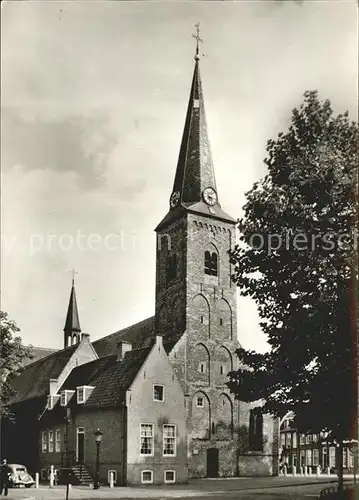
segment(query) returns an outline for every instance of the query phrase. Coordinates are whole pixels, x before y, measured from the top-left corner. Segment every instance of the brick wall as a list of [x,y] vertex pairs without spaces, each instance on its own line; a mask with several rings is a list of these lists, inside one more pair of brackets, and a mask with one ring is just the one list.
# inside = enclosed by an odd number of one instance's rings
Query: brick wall
[[[231,280],[232,269],[229,260],[228,252],[235,238],[234,224],[212,220],[201,215],[187,214],[183,219],[162,230],[162,235],[167,233],[171,236],[172,250],[180,254],[181,266],[178,279],[171,285],[166,284],[165,276],[166,272],[165,263],[166,250],[162,249],[157,252],[156,301],[157,323],[165,335],[174,335],[168,325],[175,325],[174,315],[180,314],[185,333],[170,354],[170,359],[185,392],[189,446],[189,466],[190,476],[201,477],[207,475],[207,448],[219,448],[219,474],[225,476],[238,474],[272,474],[275,468],[273,464],[276,443],[272,420],[265,420],[266,447],[262,454],[250,455],[243,441],[243,435],[248,435],[250,405],[236,401],[226,386],[227,372],[238,367],[235,351],[239,346],[237,338],[237,320],[236,287]],[[218,253],[218,277],[204,274],[204,255],[206,250]],[[203,397],[203,407],[197,407],[197,397]],[[169,305],[176,298],[176,308]],[[164,315],[162,307],[166,304]]]
[[[163,483],[164,470],[176,470],[176,482],[184,482],[188,481],[187,458],[187,446],[186,417],[184,403],[184,397],[182,389],[161,343],[158,343],[154,348],[139,372],[127,396],[128,416],[127,462],[128,484],[135,484],[140,482],[141,470],[154,470],[154,483]],[[154,456],[140,456],[140,423],[154,424]],[[162,436],[164,424],[176,424],[177,441],[176,456],[163,456],[163,440]],[[153,400],[153,384],[163,384],[165,388],[164,402],[157,402]]]

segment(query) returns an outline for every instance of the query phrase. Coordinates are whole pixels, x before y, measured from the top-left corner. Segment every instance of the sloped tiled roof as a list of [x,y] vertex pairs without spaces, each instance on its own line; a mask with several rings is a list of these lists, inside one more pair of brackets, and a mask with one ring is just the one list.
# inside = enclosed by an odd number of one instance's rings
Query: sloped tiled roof
[[130,342],[134,348],[138,348],[148,346],[155,335],[155,317],[153,316],[142,321],[111,334],[93,342],[92,344],[96,352],[99,357],[105,357],[117,353],[117,344],[122,341]]
[[73,369],[66,380],[60,390],[75,390],[78,386],[87,385],[95,385],[98,377],[112,365],[116,362],[117,356],[115,355],[106,357],[100,358],[85,364],[79,366]]
[[31,347],[31,359],[27,359],[23,361],[23,366],[26,366],[33,363],[58,351],[57,349],[44,348],[40,347]]
[[126,353],[122,361],[117,362],[104,371],[93,381],[94,389],[84,406],[89,407],[111,407],[116,406],[124,400],[126,390],[131,386],[138,372],[147,358],[153,346],[145,348],[133,350]]
[[61,388],[61,390],[73,390],[82,385],[95,386],[86,403],[81,407],[111,407],[119,405],[124,399],[126,390],[128,390],[153,347],[151,346],[145,348],[132,350],[127,352],[121,361],[117,361],[117,356],[113,355],[97,359],[93,361],[74,368]]
[[78,345],[73,345],[65,349],[56,352],[26,366],[20,375],[14,378],[11,383],[12,387],[16,392],[10,403],[15,403],[45,395],[49,389],[49,378],[58,378],[58,377],[68,362]]

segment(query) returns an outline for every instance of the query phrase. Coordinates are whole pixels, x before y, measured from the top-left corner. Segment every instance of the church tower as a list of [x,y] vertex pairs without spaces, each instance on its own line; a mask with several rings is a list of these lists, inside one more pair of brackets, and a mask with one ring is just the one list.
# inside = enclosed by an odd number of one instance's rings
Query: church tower
[[65,324],[64,329],[64,348],[69,346],[80,342],[81,327],[80,326],[78,310],[76,296],[74,280],[74,276],[73,274],[72,284],[69,302]]
[[239,426],[239,404],[230,393],[226,385],[227,373],[236,367],[235,351],[239,346],[237,339],[236,302],[236,288],[231,279],[231,268],[228,252],[235,243],[235,220],[222,210],[217,189],[207,128],[199,61],[198,33],[193,77],[182,139],[172,192],[169,202],[169,211],[157,227],[156,302],[155,318],[157,331],[162,334],[170,352],[170,359],[183,386],[186,400],[189,443],[189,458],[190,476],[235,475],[237,446],[236,432]]

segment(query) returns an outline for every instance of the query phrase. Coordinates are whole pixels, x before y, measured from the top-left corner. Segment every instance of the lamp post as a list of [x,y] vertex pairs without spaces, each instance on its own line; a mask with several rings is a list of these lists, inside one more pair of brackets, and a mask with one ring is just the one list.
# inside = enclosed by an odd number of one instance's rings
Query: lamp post
[[69,494],[69,486],[70,478],[69,467],[69,463],[68,434],[68,429],[70,421],[70,409],[66,407],[65,422],[65,433],[64,437],[65,451],[65,459],[66,481],[66,500],[68,500]]
[[99,465],[100,449],[100,445],[103,433],[100,429],[97,429],[94,433],[95,437],[96,447],[96,476],[94,484],[94,489],[99,489],[100,486],[99,481]]

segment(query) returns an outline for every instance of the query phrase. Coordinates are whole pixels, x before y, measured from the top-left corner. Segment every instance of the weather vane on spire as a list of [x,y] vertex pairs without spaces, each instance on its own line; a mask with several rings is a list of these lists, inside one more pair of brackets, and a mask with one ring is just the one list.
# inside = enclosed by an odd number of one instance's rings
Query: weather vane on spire
[[74,285],[74,283],[75,275],[79,273],[76,271],[75,270],[73,267],[70,272],[71,272],[72,276],[72,285]]
[[200,56],[199,55],[199,43],[203,43],[203,39],[201,39],[199,35],[200,31],[200,23],[198,22],[194,25],[196,29],[196,34],[192,34],[192,35],[196,40],[196,51],[195,60],[199,60]]

